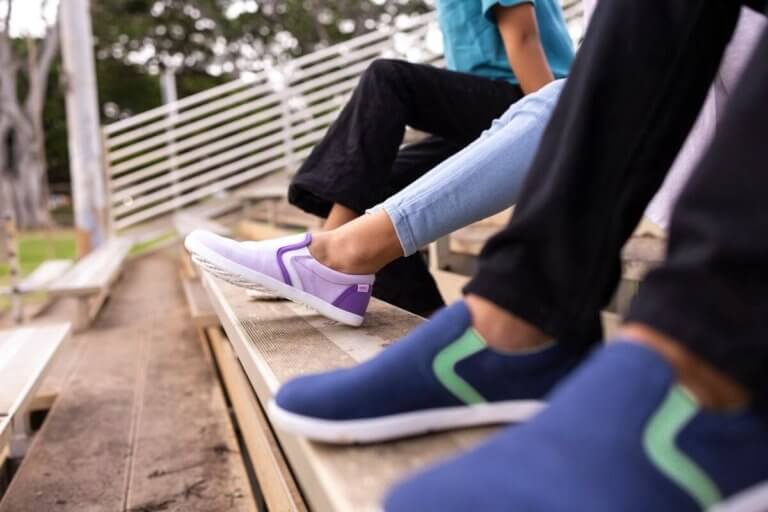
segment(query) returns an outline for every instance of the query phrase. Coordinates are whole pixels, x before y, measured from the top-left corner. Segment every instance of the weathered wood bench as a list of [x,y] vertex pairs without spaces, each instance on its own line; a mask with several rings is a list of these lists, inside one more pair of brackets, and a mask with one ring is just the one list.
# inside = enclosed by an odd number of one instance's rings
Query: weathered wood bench
[[[19,248],[15,224],[12,217],[6,216],[0,228],[0,263],[7,263],[10,268],[10,279],[8,285],[0,287],[0,295],[10,295],[14,322],[23,322],[25,318],[23,299],[24,295],[46,292],[49,285],[64,274],[73,264],[72,260],[62,259],[51,259],[40,264],[26,277],[20,278]],[[40,311],[46,307],[47,301],[38,305],[37,311]]]
[[[506,212],[461,229],[435,242],[430,248],[430,265],[433,272],[452,273],[467,276],[473,275],[477,268],[477,258],[488,239],[506,224],[510,214]],[[661,262],[664,257],[666,248],[666,238],[662,230],[644,220],[622,250],[622,279],[608,311],[621,314],[626,311],[632,298],[637,291],[640,282],[646,273]]]
[[[15,290],[10,286],[0,288],[0,293],[9,293],[13,291],[22,294],[41,292],[46,290],[48,284],[59,277],[71,267],[73,261],[66,259],[51,259],[42,263],[23,279],[15,284]],[[0,263],[6,263],[14,267],[19,267],[19,245],[17,228],[13,216],[5,213],[0,224]]]
[[[27,277],[20,278],[19,246],[14,218],[6,213],[0,226],[0,263],[8,263],[10,271],[10,278],[8,286],[0,286],[0,295],[10,295],[14,320],[21,323],[25,318],[24,312],[23,295],[32,294],[47,291],[49,284],[62,276],[72,265],[72,261],[67,259],[45,261],[39,265]],[[42,304],[39,309],[44,308],[46,304]]]
[[128,255],[132,245],[131,240],[116,238],[107,242],[102,246],[87,255],[74,264],[71,269],[50,285],[49,290],[50,297],[72,298],[76,300],[78,305],[77,316],[75,320],[75,330],[81,330],[87,328],[95,318],[109,295],[112,285],[121,275],[124,262]]
[[486,437],[494,428],[470,429],[369,446],[339,447],[314,443],[278,430],[273,431],[263,409],[281,383],[297,375],[351,365],[369,358],[421,322],[421,318],[376,300],[372,302],[365,324],[357,330],[333,323],[311,311],[290,302],[251,302],[244,292],[209,275],[203,275],[203,281],[233,349],[234,355],[219,333],[218,347],[214,346],[220,357],[219,364],[228,386],[240,422],[251,453],[265,499],[270,510],[365,511],[376,510],[383,495],[394,482],[426,464],[468,448]]
[[289,173],[279,172],[262,179],[247,187],[240,189],[235,193],[235,197],[241,201],[242,209],[242,219],[260,221],[272,226],[307,228],[318,227],[322,220],[297,208],[287,202],[287,195],[291,177]]
[[73,260],[62,259],[60,260],[49,260],[42,263],[33,271],[20,282],[17,288],[20,294],[29,294],[43,292],[47,291],[49,286],[58,279],[62,277],[73,265]]
[[433,242],[429,247],[430,265],[433,270],[443,270],[472,277],[477,268],[477,257],[486,241],[507,224],[511,215],[512,209],[509,209],[458,230]]
[[26,452],[30,436],[29,407],[44,376],[60,346],[70,334],[70,324],[58,324],[49,326],[28,327],[7,331],[0,331],[0,453],[4,447],[9,447],[9,455],[13,458],[22,457]]
[[278,220],[278,203],[287,197],[287,185],[255,185],[239,190],[234,195],[242,202],[243,214],[245,218],[249,217],[252,209],[260,204],[266,205],[267,212],[266,217],[267,222],[272,225],[276,225]]
[[196,229],[203,229],[225,236],[230,236],[232,232],[230,228],[205,216],[197,215],[192,212],[179,211],[174,214],[173,219],[174,226],[178,234],[183,238]]
[[182,246],[179,257],[181,262],[181,267],[179,273],[180,280],[190,315],[194,325],[199,329],[205,329],[210,327],[214,327],[219,325],[218,317],[212,307],[209,299],[202,285],[196,265],[192,261],[187,251]]

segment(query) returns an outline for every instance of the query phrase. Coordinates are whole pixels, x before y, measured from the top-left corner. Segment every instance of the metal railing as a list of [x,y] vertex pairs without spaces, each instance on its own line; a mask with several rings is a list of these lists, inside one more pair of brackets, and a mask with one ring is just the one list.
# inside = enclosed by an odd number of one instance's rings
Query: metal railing
[[225,190],[239,187],[276,170],[294,170],[306,157],[314,144],[318,142],[353,90],[361,74],[376,57],[397,57],[437,65],[442,63],[439,45],[431,51],[431,39],[439,35],[433,12],[401,21],[394,26],[382,29],[298,58],[285,65],[240,79],[104,127],[113,229],[121,230],[165,214]]
[[[362,73],[375,58],[394,57],[439,66],[443,65],[440,35],[434,12],[408,18],[400,17],[395,24],[298,58],[284,65],[256,73],[106,126],[103,130],[107,159],[111,220],[113,229],[122,230],[164,215],[224,191],[243,186],[269,173],[281,170],[294,171],[325,133],[355,87]],[[564,0],[563,5],[569,23],[578,23],[581,16],[580,0]]]

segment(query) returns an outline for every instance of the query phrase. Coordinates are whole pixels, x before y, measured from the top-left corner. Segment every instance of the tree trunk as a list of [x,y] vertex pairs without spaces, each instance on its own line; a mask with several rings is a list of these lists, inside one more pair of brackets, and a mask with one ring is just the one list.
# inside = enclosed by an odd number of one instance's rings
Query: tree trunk
[[[47,162],[45,151],[45,135],[43,125],[43,113],[50,70],[59,50],[58,25],[53,25],[42,40],[28,38],[26,42],[26,55],[19,51],[21,45],[15,45],[7,31],[11,19],[11,10],[9,6],[3,24],[7,30],[0,32],[0,67],[4,72],[0,77],[0,100],[3,110],[0,115],[0,176],[2,183],[0,190],[13,205],[18,225],[23,229],[35,228],[51,225],[48,209]],[[18,75],[25,75],[28,88],[24,98],[19,97]]]
[[38,228],[48,225],[49,219],[47,208],[47,198],[44,193],[43,183],[47,176],[44,148],[36,136],[34,139],[23,142],[23,138],[18,138],[17,142],[25,144],[24,151],[20,153],[18,180],[17,186],[19,190],[19,224],[22,229]]

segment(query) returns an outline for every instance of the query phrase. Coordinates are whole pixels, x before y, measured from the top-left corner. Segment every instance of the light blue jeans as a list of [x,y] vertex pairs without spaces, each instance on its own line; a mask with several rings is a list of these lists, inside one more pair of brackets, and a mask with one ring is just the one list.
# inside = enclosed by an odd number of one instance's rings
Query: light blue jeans
[[514,204],[536,153],[543,131],[548,123],[565,81],[561,79],[553,82],[515,103],[474,142],[424,175],[407,187],[370,211],[385,210],[393,223],[405,255],[411,255],[427,244],[460,228],[506,209]]

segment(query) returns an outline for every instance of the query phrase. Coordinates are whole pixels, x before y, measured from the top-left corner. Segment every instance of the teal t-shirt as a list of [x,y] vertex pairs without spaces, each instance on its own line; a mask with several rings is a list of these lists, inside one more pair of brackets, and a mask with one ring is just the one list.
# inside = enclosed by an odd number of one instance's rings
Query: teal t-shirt
[[530,3],[534,5],[542,45],[552,71],[557,79],[566,77],[574,56],[574,49],[558,0],[437,0],[438,17],[444,40],[444,51],[448,69],[464,72],[492,79],[502,79],[517,84],[518,82],[509,64],[502,39],[495,22],[493,9],[496,5],[511,6],[523,3]]

